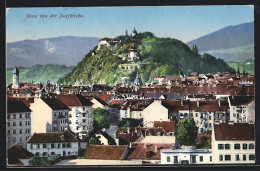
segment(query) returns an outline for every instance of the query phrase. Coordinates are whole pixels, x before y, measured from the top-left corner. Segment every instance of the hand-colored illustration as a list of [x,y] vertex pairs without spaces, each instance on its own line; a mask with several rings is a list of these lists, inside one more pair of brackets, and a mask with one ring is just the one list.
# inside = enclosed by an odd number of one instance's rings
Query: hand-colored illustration
[[248,5],[220,6],[166,6],[106,7],[77,7],[27,8],[6,8],[6,79],[7,99],[6,127],[7,167],[26,166],[105,165],[154,165],[163,166],[198,164],[255,164],[255,96],[254,61],[254,7]]

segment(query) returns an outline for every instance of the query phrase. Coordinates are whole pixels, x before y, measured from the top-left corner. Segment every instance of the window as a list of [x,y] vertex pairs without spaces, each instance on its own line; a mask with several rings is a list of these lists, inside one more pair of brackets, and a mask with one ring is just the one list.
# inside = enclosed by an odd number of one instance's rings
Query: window
[[212,156],[210,156],[210,161],[212,161]]
[[43,156],[47,156],[47,152],[43,152]]
[[223,149],[223,144],[218,144],[218,149],[221,150]]
[[243,143],[243,149],[247,149],[247,144],[245,143]]
[[255,158],[255,156],[253,155],[249,155],[249,160],[254,160]]
[[246,161],[246,155],[243,155],[243,161]]
[[83,112],[85,109],[85,107],[83,107]]
[[178,163],[178,156],[174,156],[174,163]]
[[235,155],[235,160],[237,161],[241,160],[239,158],[239,155]]
[[212,127],[212,125],[213,124],[209,123],[209,127]]
[[223,161],[223,155],[219,155],[219,161]]
[[86,117],[86,113],[82,113],[83,117]]
[[16,129],[13,129],[13,134],[16,134]]
[[22,126],[22,121],[20,121],[19,124],[19,126]]
[[13,122],[13,126],[16,126],[16,122]]
[[198,113],[195,113],[195,117],[198,117]]
[[234,149],[240,149],[240,144],[234,144]]
[[211,116],[209,116],[209,120],[211,120]]
[[51,144],[51,148],[55,148],[55,144]]
[[13,114],[13,119],[16,119],[16,114]]
[[230,161],[231,159],[231,155],[225,155],[225,161]]
[[8,130],[8,135],[10,135],[10,130]]
[[167,162],[170,162],[170,156],[167,156]]
[[38,152],[35,153],[36,156],[40,156],[40,153]]
[[71,143],[67,143],[67,147],[70,148],[71,147]]
[[252,143],[249,144],[249,149],[254,149],[254,144]]
[[236,115],[237,114],[233,113],[233,117],[236,117]]
[[40,148],[40,144],[35,145],[38,147],[36,148]]
[[83,126],[83,130],[87,129],[86,128],[86,126]]
[[19,129],[19,134],[22,134],[22,129]]
[[86,119],[83,119],[82,122],[85,123],[86,121]]
[[7,122],[7,126],[10,127],[10,122]]
[[10,115],[8,113],[7,118],[8,119],[10,119]]
[[45,144],[43,144],[43,148],[46,148],[48,146]]
[[203,156],[200,156],[200,162],[203,162]]
[[70,115],[69,113],[69,117],[72,117],[71,113]]
[[61,144],[58,144],[58,148],[61,148]]
[[20,142],[22,142],[22,137],[20,137]]
[[63,143],[62,146],[62,148],[65,148],[66,146],[67,145]]
[[19,118],[22,118],[22,114],[19,114]]
[[30,149],[33,149],[33,144],[30,144]]
[[225,149],[230,149],[230,144],[225,144]]
[[52,157],[54,154],[55,156],[55,152],[51,152]]

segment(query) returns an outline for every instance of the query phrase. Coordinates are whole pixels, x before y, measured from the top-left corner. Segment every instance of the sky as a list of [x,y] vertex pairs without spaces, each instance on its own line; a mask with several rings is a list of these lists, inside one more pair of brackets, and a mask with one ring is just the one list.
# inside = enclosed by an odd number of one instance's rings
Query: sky
[[[227,6],[222,5],[220,6],[163,6],[145,7],[141,6],[135,7],[73,7],[29,8],[10,8],[6,13],[6,42],[13,42],[27,39],[34,40],[44,38],[50,38],[62,36],[99,37],[97,38],[110,37],[112,38],[126,33],[126,29],[130,34],[135,27],[138,32],[148,31],[153,33],[158,37],[166,37],[175,38],[185,42],[190,41],[210,33],[231,25],[236,25],[254,21],[254,11],[253,6],[245,5],[237,5]],[[84,16],[81,18],[59,18],[61,14],[63,15],[74,14]],[[37,15],[37,18],[27,18],[28,15]],[[39,18],[42,14],[47,15],[47,18]],[[55,18],[49,18],[52,14],[57,15]]]

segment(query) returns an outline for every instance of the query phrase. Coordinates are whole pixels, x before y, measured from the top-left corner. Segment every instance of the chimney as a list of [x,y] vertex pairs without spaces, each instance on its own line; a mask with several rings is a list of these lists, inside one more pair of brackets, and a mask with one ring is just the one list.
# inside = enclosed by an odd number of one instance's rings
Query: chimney
[[219,99],[218,102],[219,107],[221,107],[221,101]]
[[147,148],[147,145],[148,144],[144,143],[144,148]]
[[199,101],[197,99],[197,107],[199,107]]
[[183,101],[181,99],[181,106],[183,106]]
[[130,142],[129,147],[130,148],[132,148],[132,142]]
[[155,152],[159,151],[158,150],[158,146],[155,146]]
[[127,133],[130,133],[130,129],[131,128],[127,127]]

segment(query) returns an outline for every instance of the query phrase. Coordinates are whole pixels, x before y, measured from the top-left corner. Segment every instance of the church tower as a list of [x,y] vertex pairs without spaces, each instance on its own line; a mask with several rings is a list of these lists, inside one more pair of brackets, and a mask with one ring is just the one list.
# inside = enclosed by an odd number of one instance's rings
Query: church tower
[[137,32],[134,27],[134,30],[132,32],[132,37],[136,36],[137,34]]
[[13,71],[13,82],[12,87],[13,89],[17,89],[20,88],[19,83],[19,71],[17,67],[15,65],[15,69]]
[[134,88],[136,92],[142,84],[142,82],[140,78],[139,71],[138,69],[137,71],[136,78],[134,82]]

